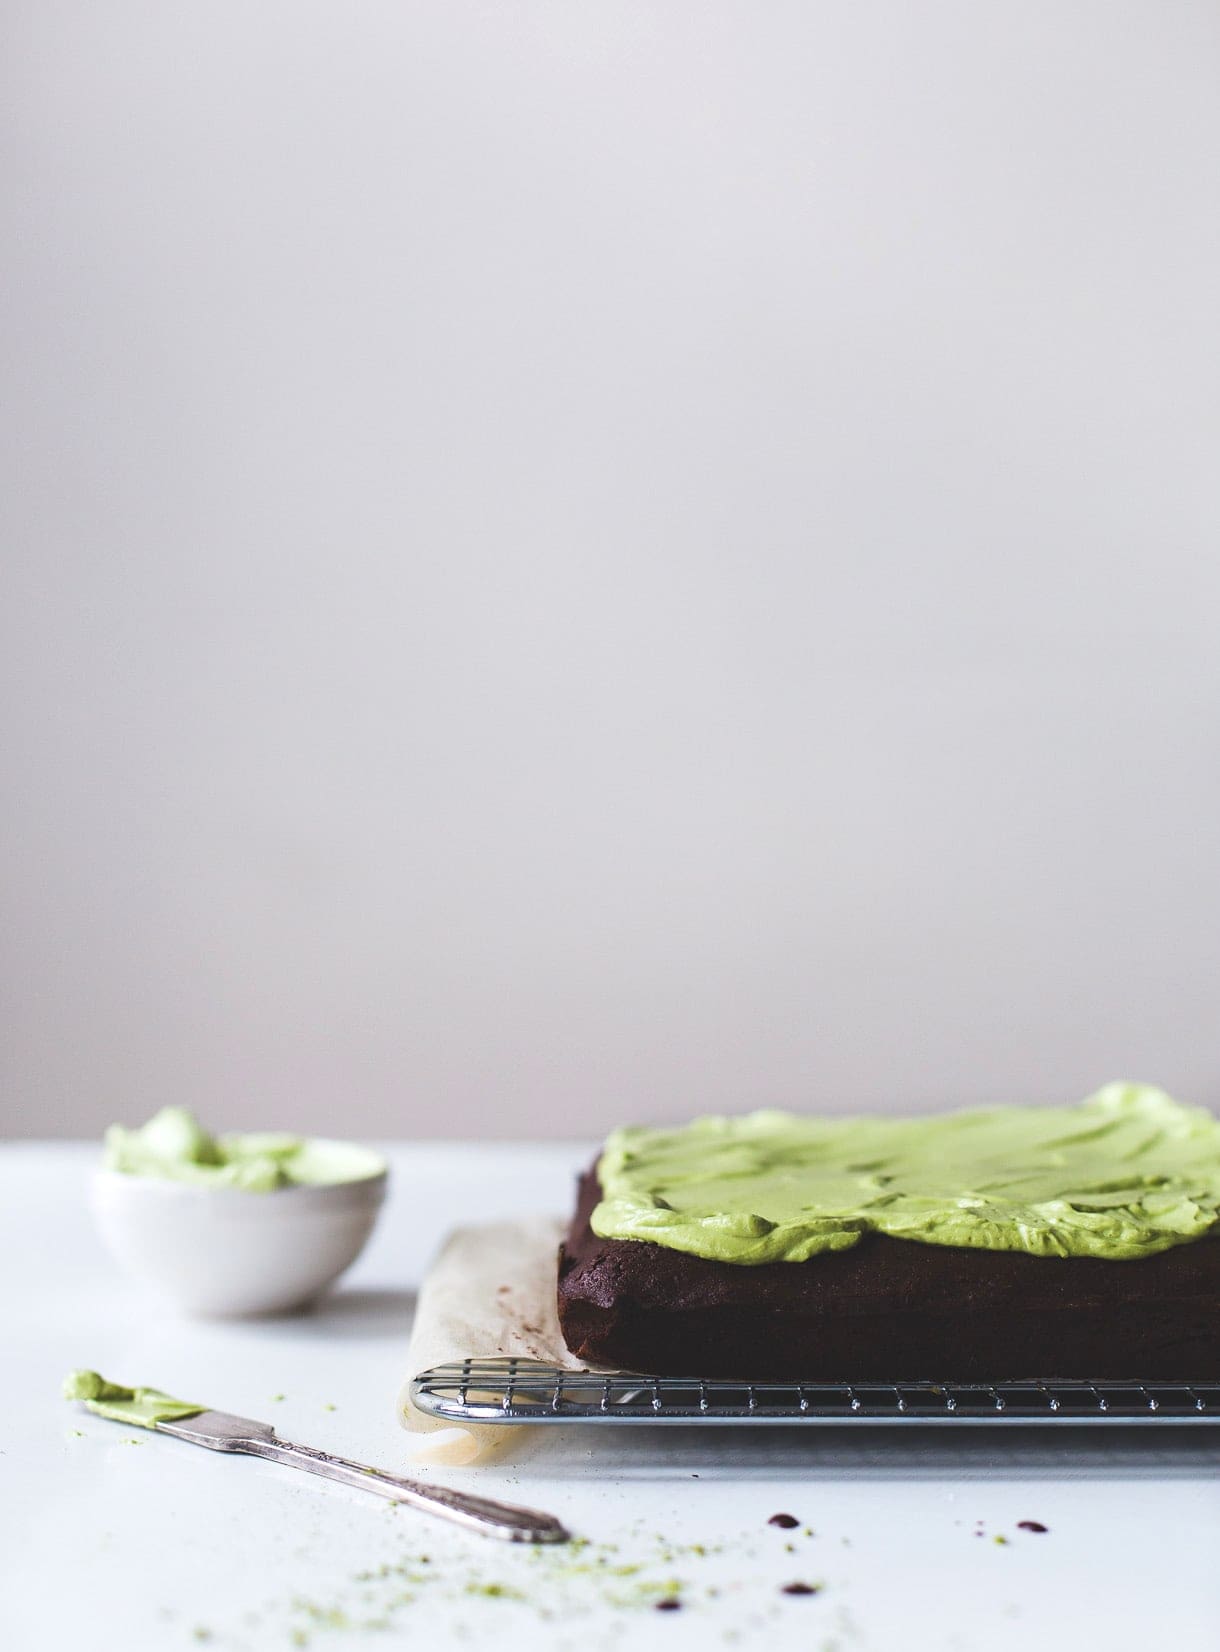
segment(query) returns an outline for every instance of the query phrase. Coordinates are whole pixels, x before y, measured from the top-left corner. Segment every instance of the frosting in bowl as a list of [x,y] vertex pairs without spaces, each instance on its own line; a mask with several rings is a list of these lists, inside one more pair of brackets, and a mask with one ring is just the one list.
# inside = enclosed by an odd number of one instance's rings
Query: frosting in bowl
[[371,1151],[354,1143],[263,1132],[210,1136],[188,1109],[170,1106],[163,1109],[138,1130],[114,1124],[105,1133],[103,1167],[129,1175],[182,1182],[205,1187],[229,1187],[251,1192],[266,1192],[290,1186],[323,1185],[359,1181],[382,1173],[385,1162]]

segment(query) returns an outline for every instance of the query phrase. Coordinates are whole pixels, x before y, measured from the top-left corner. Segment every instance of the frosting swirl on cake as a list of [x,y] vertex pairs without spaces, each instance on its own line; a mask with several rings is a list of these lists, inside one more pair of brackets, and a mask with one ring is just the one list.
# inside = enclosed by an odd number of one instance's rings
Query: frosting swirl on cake
[[1153,1086],[1114,1082],[1073,1107],[1001,1107],[907,1118],[799,1116],[769,1109],[737,1117],[706,1117],[674,1130],[627,1126],[610,1134],[597,1169],[603,1195],[592,1216],[592,1231],[602,1238],[638,1240],[709,1259],[744,1264],[807,1260],[821,1253],[849,1248],[869,1231],[927,1244],[1115,1260],[1138,1259],[1206,1236],[1220,1217],[1220,1120],[1205,1110],[1185,1106]]

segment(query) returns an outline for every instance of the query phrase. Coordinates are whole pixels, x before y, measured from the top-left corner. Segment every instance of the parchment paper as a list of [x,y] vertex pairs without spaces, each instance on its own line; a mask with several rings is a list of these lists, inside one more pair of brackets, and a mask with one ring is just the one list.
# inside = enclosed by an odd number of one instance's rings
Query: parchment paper
[[421,1289],[408,1354],[408,1372],[398,1399],[398,1415],[411,1436],[410,1455],[414,1460],[461,1464],[503,1455],[521,1432],[517,1427],[502,1425],[455,1425],[425,1415],[409,1403],[410,1378],[424,1369],[469,1357],[520,1356],[572,1370],[587,1368],[567,1350],[559,1328],[556,1303],[557,1252],[564,1225],[557,1219],[538,1217],[459,1228],[446,1238]]

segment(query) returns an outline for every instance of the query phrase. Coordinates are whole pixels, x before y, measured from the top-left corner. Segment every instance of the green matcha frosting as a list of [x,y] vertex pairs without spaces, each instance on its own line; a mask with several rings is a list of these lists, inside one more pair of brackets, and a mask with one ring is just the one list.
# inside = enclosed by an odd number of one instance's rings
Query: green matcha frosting
[[140,1129],[128,1129],[116,1124],[106,1131],[103,1163],[106,1168],[133,1175],[256,1192],[297,1185],[315,1185],[360,1180],[384,1170],[384,1162],[373,1153],[353,1143],[320,1140],[279,1133],[208,1135],[191,1112],[179,1107],[165,1107]]
[[1220,1121],[1205,1110],[1186,1107],[1154,1087],[1115,1082],[1074,1107],[1004,1107],[910,1118],[796,1116],[777,1111],[698,1119],[679,1129],[623,1128],[609,1136],[598,1169],[603,1195],[592,1216],[593,1232],[604,1238],[636,1240],[706,1258],[747,1265],[808,1259],[827,1251],[848,1249],[869,1231],[928,1244],[1120,1260],[1141,1258],[1198,1239],[1214,1228],[1220,1211]]
[[142,1387],[130,1388],[108,1381],[95,1371],[79,1370],[70,1373],[64,1380],[62,1391],[64,1399],[84,1401],[89,1410],[108,1419],[153,1429],[158,1422],[178,1420],[200,1414],[206,1407],[175,1399],[153,1388]]

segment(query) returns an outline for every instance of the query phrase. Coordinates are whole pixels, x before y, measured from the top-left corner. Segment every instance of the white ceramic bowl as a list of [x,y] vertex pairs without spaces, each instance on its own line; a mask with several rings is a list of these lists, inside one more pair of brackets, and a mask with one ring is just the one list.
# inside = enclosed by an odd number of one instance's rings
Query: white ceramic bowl
[[294,1185],[263,1192],[206,1187],[101,1169],[94,1174],[91,1203],[105,1246],[126,1271],[163,1291],[190,1315],[236,1317],[290,1312],[308,1306],[358,1257],[372,1231],[386,1191],[387,1173],[382,1161],[369,1152],[369,1174],[354,1180],[317,1185]]

